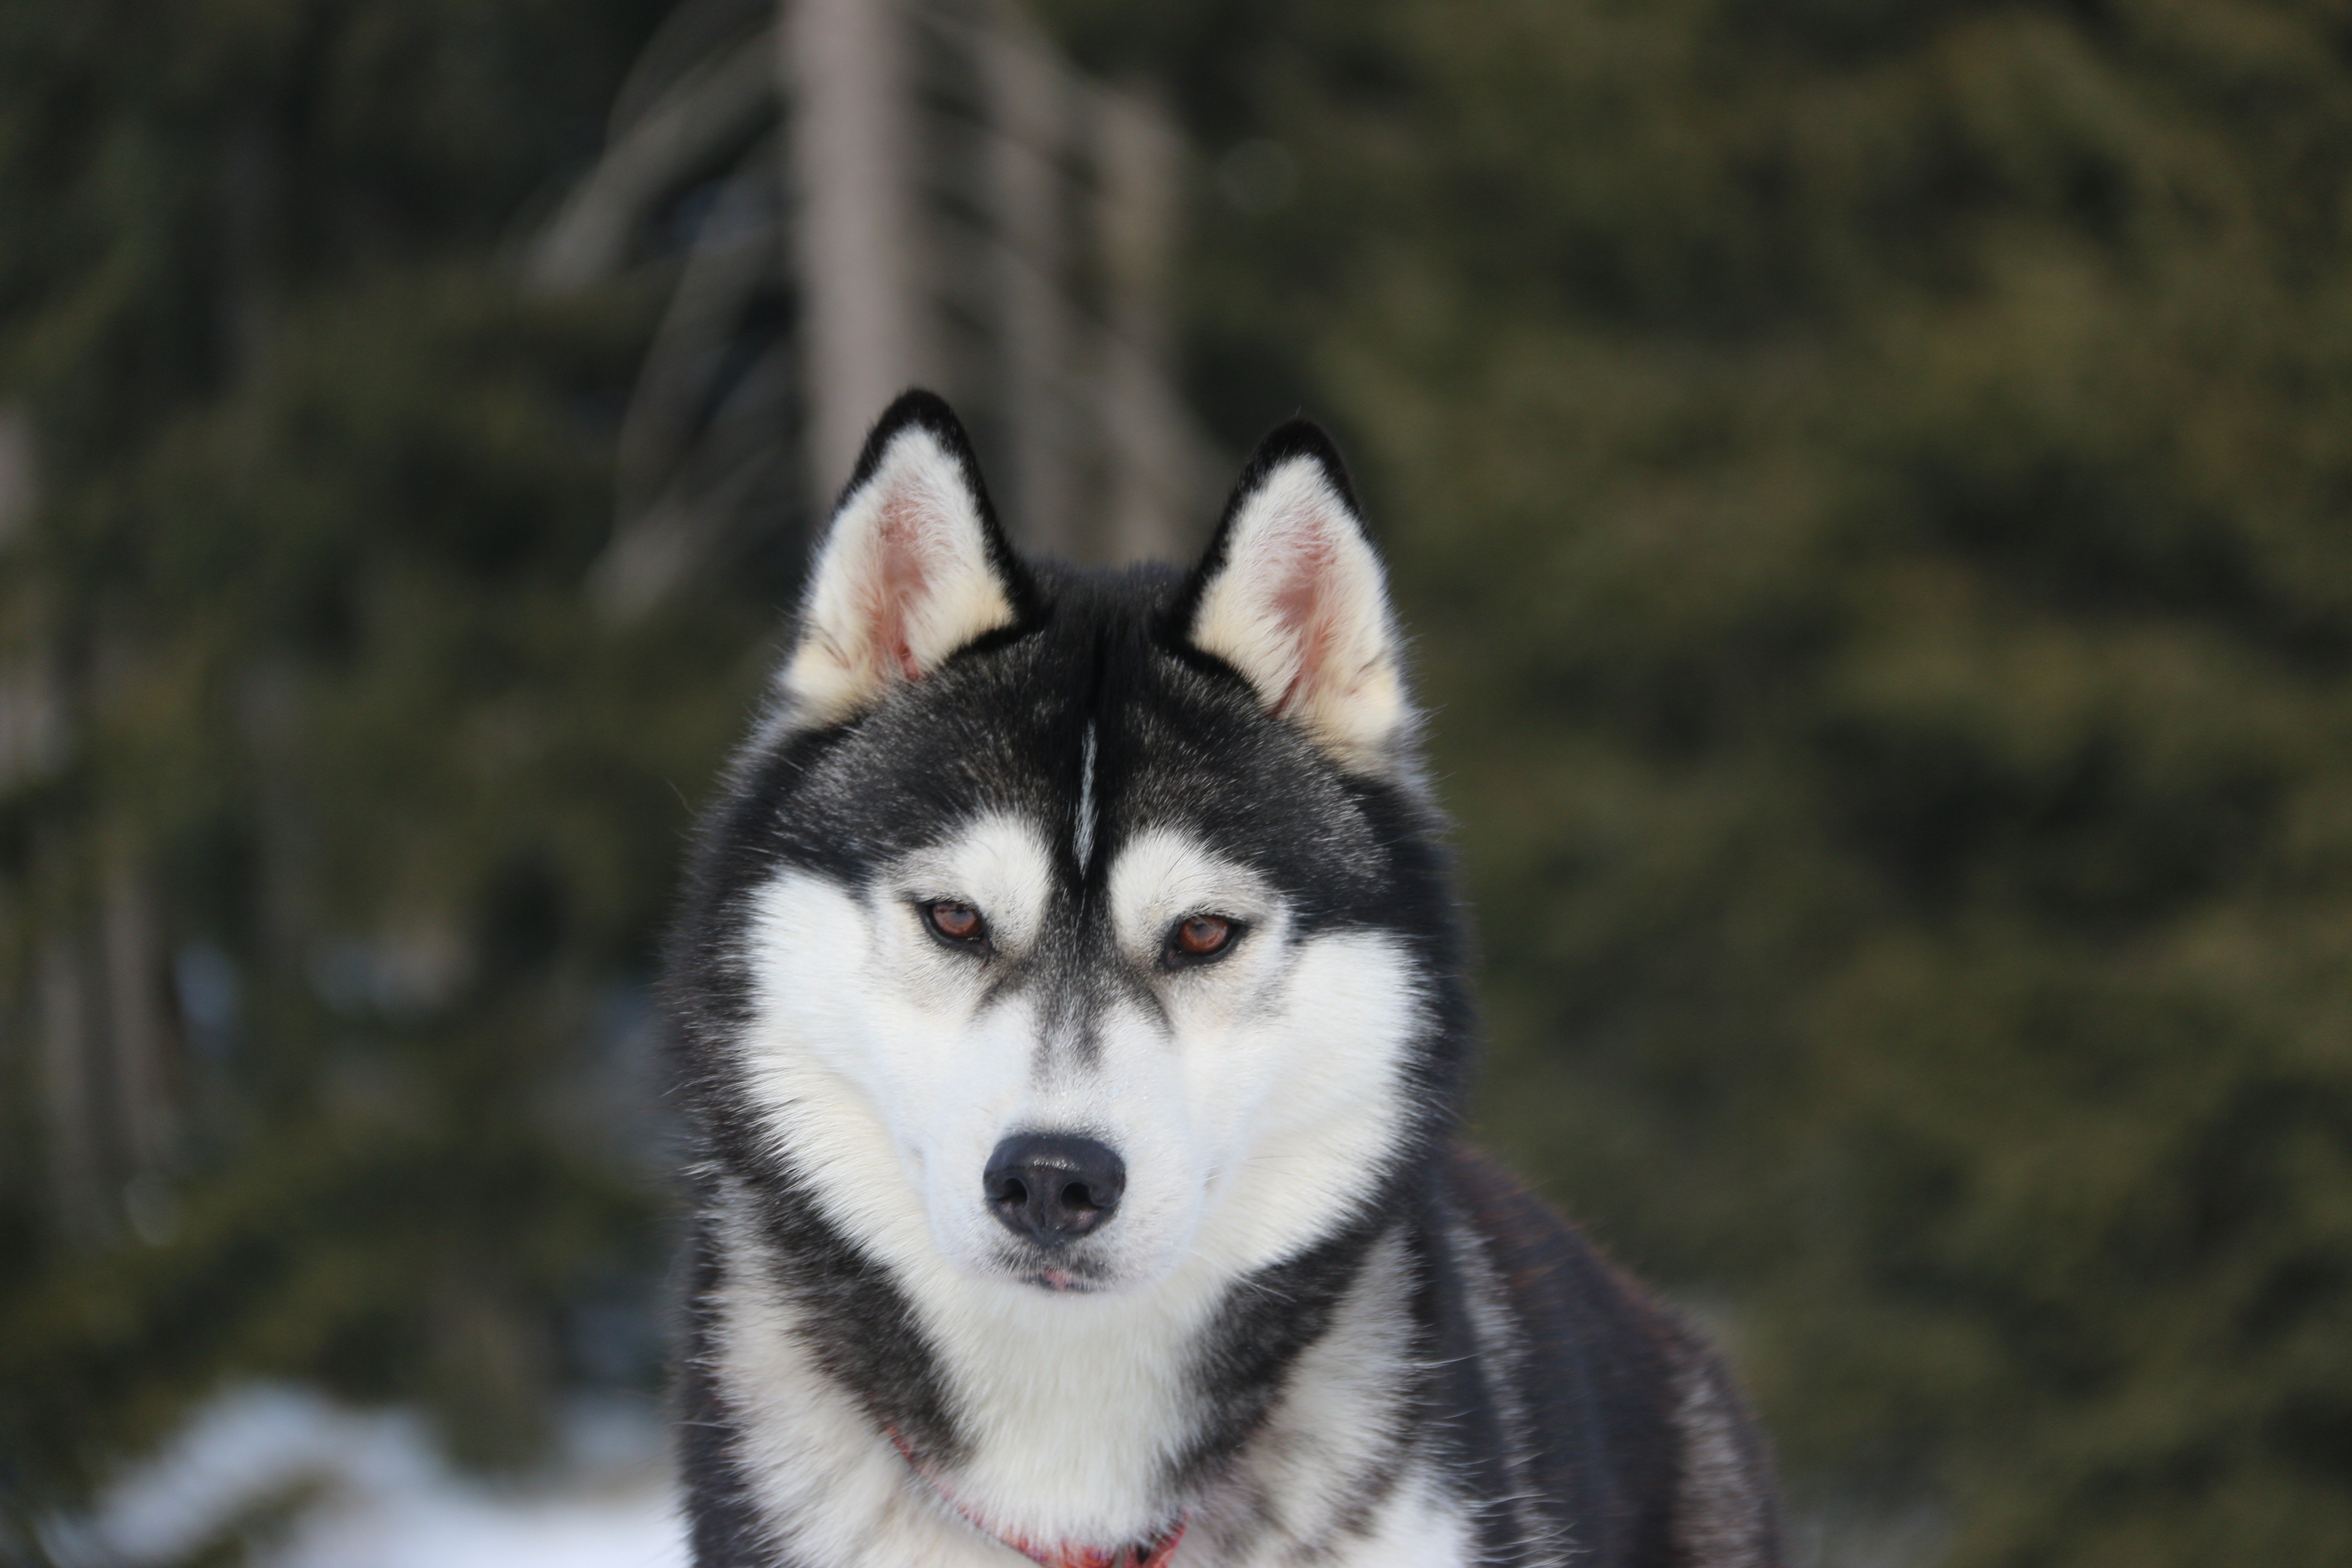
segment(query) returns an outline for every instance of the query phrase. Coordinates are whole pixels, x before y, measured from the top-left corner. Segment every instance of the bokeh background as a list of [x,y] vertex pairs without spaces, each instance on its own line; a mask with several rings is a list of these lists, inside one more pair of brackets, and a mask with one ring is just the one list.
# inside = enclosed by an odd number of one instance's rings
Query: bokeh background
[[131,1547],[67,1527],[226,1397],[400,1422],[458,1477],[519,1486],[577,1458],[581,1401],[653,1408],[672,1227],[651,961],[687,826],[762,678],[845,443],[903,381],[940,384],[967,410],[1014,526],[1032,545],[1097,561],[1196,547],[1234,464],[1264,426],[1305,409],[1340,435],[1394,570],[1479,933],[1492,1043],[1477,1132],[1733,1347],[1778,1446],[1807,1563],[2106,1568],[2352,1563],[2352,10],[2317,0],[0,0],[0,1562],[265,1562],[310,1494],[292,1469],[248,1511]]

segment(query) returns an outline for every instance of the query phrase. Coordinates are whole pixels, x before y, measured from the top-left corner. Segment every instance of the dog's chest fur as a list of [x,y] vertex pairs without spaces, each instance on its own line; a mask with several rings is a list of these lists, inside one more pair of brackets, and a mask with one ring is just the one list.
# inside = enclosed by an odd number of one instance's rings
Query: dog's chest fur
[[[740,1436],[730,1447],[732,1476],[698,1479],[740,1487],[751,1542],[703,1542],[704,1560],[979,1568],[1020,1561],[957,1509],[961,1500],[984,1496],[1019,1512],[1051,1512],[1066,1506],[1072,1485],[1096,1489],[1111,1540],[1146,1534],[1169,1513],[1165,1487],[1171,1465],[1199,1434],[1184,1342],[1108,1322],[1080,1331],[1066,1347],[1041,1346],[946,1370],[976,1425],[992,1432],[961,1464],[924,1477],[852,1392],[822,1371],[795,1316],[765,1284],[778,1260],[741,1221],[717,1226],[712,1286],[698,1307],[708,1358],[702,1418]],[[1392,1244],[1366,1259],[1363,1275],[1238,1454],[1222,1462],[1178,1510],[1186,1530],[1172,1563],[1440,1563],[1473,1561],[1473,1524],[1416,1444],[1411,1283]],[[1090,1389],[1073,1397],[1036,1396],[1057,1381],[1048,1363],[1057,1353],[1086,1361]]]
[[[766,1237],[758,1194],[719,1194],[709,1207],[698,1251],[684,1417],[699,1563],[1009,1566],[1022,1560],[976,1521],[982,1495],[1008,1510],[1039,1512],[1067,1507],[1072,1485],[1097,1489],[1106,1540],[1145,1535],[1172,1510],[1186,1528],[1168,1568],[1267,1565],[1643,1564],[1742,1568],[1778,1561],[1769,1477],[1733,1384],[1706,1347],[1625,1284],[1535,1200],[1475,1157],[1457,1153],[1436,1169],[1436,1201],[1372,1241],[1245,1436],[1223,1452],[1197,1447],[1215,1415],[1202,1406],[1202,1329],[1153,1338],[1130,1319],[944,1367],[951,1395],[991,1436],[956,1466],[918,1468],[871,1395],[826,1371],[826,1344],[839,1328],[809,1321],[788,1284],[793,1266]],[[1037,1397],[1063,1380],[1076,1397]]]

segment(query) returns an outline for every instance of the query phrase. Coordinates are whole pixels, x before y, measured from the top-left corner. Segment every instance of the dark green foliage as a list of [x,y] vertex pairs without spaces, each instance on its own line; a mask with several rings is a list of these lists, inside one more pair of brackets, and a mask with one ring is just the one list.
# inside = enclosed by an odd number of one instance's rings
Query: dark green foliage
[[[5,552],[5,662],[47,680],[63,708],[63,752],[0,783],[1,995],[0,1172],[0,1504],[57,1505],[116,1455],[153,1438],[223,1375],[303,1377],[359,1398],[423,1400],[467,1457],[528,1456],[559,1387],[587,1375],[649,1377],[645,1365],[588,1366],[570,1324],[601,1293],[654,1290],[666,1245],[643,1153],[618,1148],[614,1105],[642,1115],[655,1089],[621,1075],[688,808],[746,707],[771,637],[777,584],[745,580],[622,630],[593,615],[580,587],[608,531],[610,429],[643,327],[642,301],[529,300],[510,255],[525,217],[598,149],[604,109],[659,6],[638,0],[311,0],[64,6],[18,0],[0,7],[0,404],[30,411],[41,457],[41,509]],[[99,963],[118,908],[149,910],[144,983],[168,997],[174,957],[233,980],[236,1006],[224,1021],[168,1016],[170,1146],[149,1159],[103,1151],[94,1208],[75,1213],[58,1178],[58,1124],[45,1113],[41,975],[59,945]]]
[[[1233,439],[1298,399],[1351,437],[1421,648],[1444,791],[1458,816],[1485,945],[1496,1045],[1484,1128],[1627,1257],[1722,1315],[1801,1488],[1831,1519],[1925,1500],[1952,1561],[1977,1564],[2335,1563],[2352,1558],[2352,15],[2325,5],[1373,1],[1136,9],[1067,0],[1055,12],[1097,64],[1160,72],[1212,158],[1192,315],[1202,395]],[[1301,168],[1295,202],[1255,217],[1217,200],[1225,148],[1277,138]]]
[[[2315,5],[1339,0],[1054,0],[1054,16],[1093,65],[1160,76],[1206,153],[1185,324],[1203,405],[1236,448],[1302,402],[1348,437],[1397,567],[1484,936],[1496,1047],[1484,1129],[1627,1258],[1721,1320],[1818,1520],[1925,1512],[1955,1563],[2317,1564],[2352,1560],[2352,14]],[[357,1396],[427,1400],[470,1454],[518,1455],[581,1354],[561,1327],[578,1304],[659,1267],[646,1184],[610,1151],[608,1040],[625,1032],[688,810],[753,688],[781,586],[733,581],[624,630],[592,616],[580,582],[604,542],[610,416],[644,322],[635,300],[530,301],[504,258],[589,154],[651,0],[209,0],[170,5],[0,0],[0,402],[35,416],[45,500],[0,566],[0,662],[54,682],[68,724],[57,759],[0,783],[0,1505],[56,1499],[226,1373],[302,1375]],[[152,895],[159,954],[220,958],[241,983],[235,1023],[175,1040],[180,1134],[136,1241],[110,1186],[100,1223],[68,1223],[53,1193],[33,998],[56,940],[95,952],[123,878]],[[1226,204],[1233,148],[1269,137],[1298,164],[1296,198]]]

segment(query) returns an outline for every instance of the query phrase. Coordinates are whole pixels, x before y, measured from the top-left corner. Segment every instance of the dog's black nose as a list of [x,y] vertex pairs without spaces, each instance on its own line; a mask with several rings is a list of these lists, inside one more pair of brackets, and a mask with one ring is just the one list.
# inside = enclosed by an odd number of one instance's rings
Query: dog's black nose
[[989,1205],[1002,1223],[1017,1234],[1050,1247],[1092,1233],[1111,1217],[1124,1191],[1125,1165],[1118,1152],[1093,1138],[1024,1132],[1004,1139],[994,1150],[984,1173],[984,1189]]

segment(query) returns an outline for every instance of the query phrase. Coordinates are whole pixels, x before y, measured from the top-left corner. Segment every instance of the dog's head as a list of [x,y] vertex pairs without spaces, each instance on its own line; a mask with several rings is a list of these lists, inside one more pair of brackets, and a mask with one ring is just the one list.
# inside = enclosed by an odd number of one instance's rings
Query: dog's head
[[1085,574],[1019,560],[994,521],[964,433],[937,397],[908,394],[877,426],[823,543],[774,703],[711,824],[672,969],[689,1066],[722,1158],[800,1185],[837,1229],[898,1271],[941,1270],[1058,1293],[1142,1289],[1193,1259],[1223,1276],[1273,1261],[1359,1218],[1453,1110],[1460,1007],[1452,903],[1412,755],[1412,724],[1383,576],[1329,441],[1303,423],[1276,432],[1252,459],[1199,566]]

